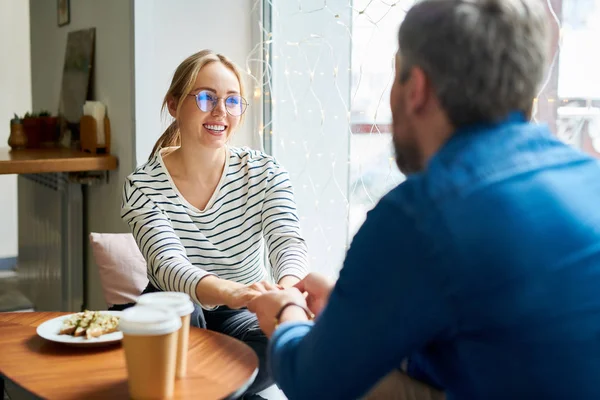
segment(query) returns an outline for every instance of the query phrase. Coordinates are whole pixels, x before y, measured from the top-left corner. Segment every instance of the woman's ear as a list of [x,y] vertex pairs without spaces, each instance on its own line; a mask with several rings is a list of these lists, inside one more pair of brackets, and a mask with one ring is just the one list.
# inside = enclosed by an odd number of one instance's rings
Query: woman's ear
[[176,100],[173,96],[169,96],[167,100],[167,106],[169,113],[173,118],[177,118],[177,98]]

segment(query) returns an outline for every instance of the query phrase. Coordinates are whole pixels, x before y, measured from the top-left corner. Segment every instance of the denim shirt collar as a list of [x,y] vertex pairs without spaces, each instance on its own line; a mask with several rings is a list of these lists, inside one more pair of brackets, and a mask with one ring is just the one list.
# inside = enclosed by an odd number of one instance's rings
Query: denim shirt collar
[[[426,169],[428,170],[439,162],[446,163],[454,159],[455,155],[467,146],[472,146],[474,140],[477,141],[476,137],[480,137],[490,144],[499,141],[510,141],[508,137],[485,140],[483,137],[488,136],[500,131],[505,131],[514,125],[529,124],[524,112],[516,111],[510,113],[504,118],[497,122],[472,124],[458,128],[449,139],[430,160]],[[487,148],[482,142],[474,147],[480,150],[493,152],[494,149]]]
[[498,129],[511,124],[528,122],[524,112],[518,111],[514,111],[509,113],[506,117],[496,122],[477,123],[461,127],[455,130],[453,136],[459,136],[465,133],[476,132],[486,130]]

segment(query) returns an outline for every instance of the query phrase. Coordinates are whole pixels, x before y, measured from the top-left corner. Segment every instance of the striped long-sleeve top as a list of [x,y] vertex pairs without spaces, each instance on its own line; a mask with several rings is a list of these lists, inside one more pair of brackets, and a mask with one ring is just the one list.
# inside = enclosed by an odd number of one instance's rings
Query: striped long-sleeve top
[[[308,269],[307,247],[301,235],[292,188],[287,172],[270,156],[245,148],[228,148],[228,155],[220,182],[204,210],[200,210],[188,203],[178,190],[165,166],[160,152],[148,162],[138,168],[127,178],[123,191],[122,218],[129,224],[137,243],[147,262],[149,281],[160,290],[186,292],[199,304],[195,289],[198,282],[209,274],[244,284],[249,284],[267,279],[271,271],[275,282],[288,275],[304,278]],[[270,271],[265,266],[265,242],[271,267]]]

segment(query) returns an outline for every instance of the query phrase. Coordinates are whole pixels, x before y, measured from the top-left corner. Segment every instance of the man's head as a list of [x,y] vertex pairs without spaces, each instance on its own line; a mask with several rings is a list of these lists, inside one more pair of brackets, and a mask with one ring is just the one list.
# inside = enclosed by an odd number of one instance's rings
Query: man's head
[[540,83],[544,75],[548,48],[546,19],[546,11],[542,0],[424,0],[413,6],[407,14],[399,30],[399,48],[396,59],[396,77],[392,88],[390,101],[393,115],[394,143],[398,165],[405,174],[422,170],[429,159],[457,128],[478,123],[491,123],[503,120],[510,112],[519,111],[529,114]]

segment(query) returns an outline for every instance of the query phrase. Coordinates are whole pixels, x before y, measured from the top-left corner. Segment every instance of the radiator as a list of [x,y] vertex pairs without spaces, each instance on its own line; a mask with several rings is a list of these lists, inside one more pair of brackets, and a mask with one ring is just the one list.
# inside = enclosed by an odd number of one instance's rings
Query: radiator
[[68,175],[63,173],[20,175],[18,179],[18,272],[20,290],[33,303],[35,311],[80,311],[83,306],[84,293],[83,204],[82,185],[69,182]]

